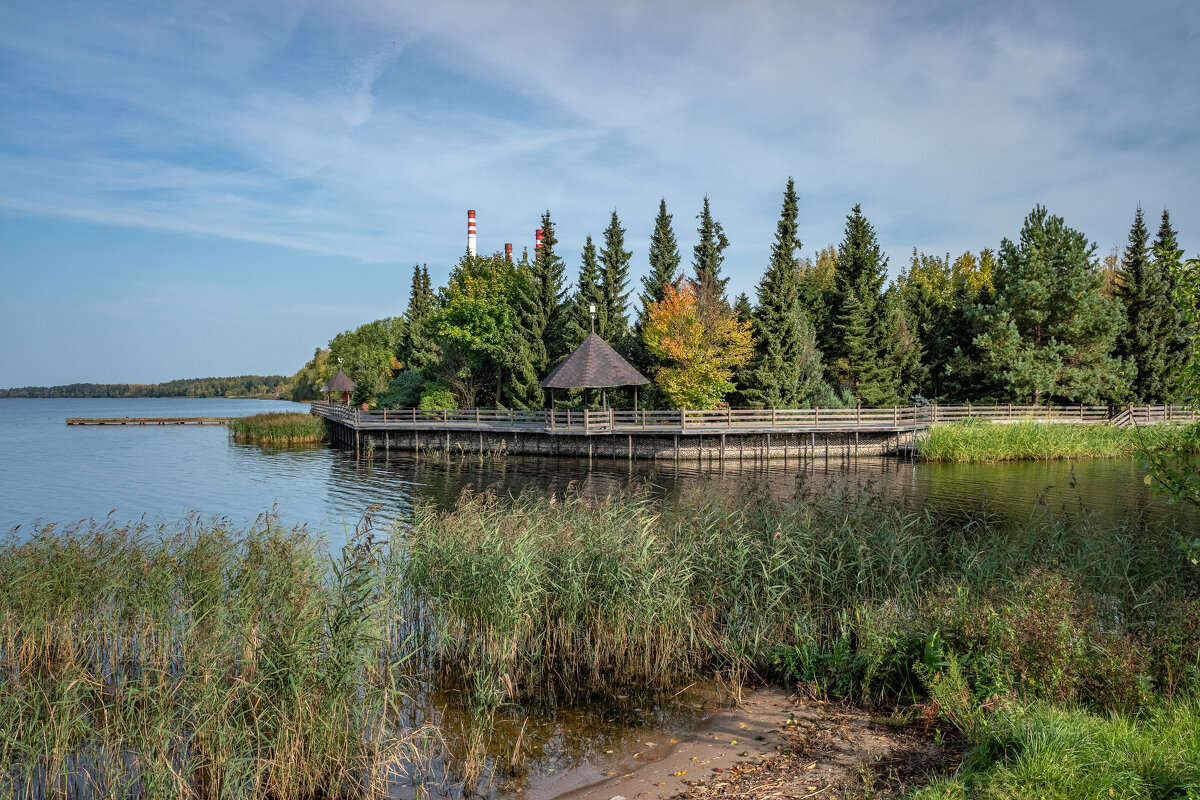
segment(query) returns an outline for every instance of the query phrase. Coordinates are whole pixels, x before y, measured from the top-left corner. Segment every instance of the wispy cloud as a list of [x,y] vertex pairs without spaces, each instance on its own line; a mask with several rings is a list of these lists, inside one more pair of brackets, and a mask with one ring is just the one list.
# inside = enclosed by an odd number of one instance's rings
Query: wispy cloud
[[282,246],[372,264],[427,262],[440,276],[462,251],[464,208],[478,209],[482,247],[529,243],[540,211],[553,209],[568,256],[618,208],[641,263],[658,198],[666,196],[686,252],[702,194],[708,193],[733,242],[728,262],[736,290],[752,290],[767,257],[783,182],[793,174],[802,192],[802,238],[813,248],[838,240],[849,205],[861,200],[896,268],[913,246],[936,252],[995,246],[1040,201],[1106,246],[1125,234],[1134,205],[1169,206],[1179,220],[1200,217],[1200,96],[1192,84],[1200,69],[1200,8],[1193,3],[1005,4],[752,3],[408,3],[196,2],[162,4],[51,1],[8,5],[0,33],[0,209],[25,214]]

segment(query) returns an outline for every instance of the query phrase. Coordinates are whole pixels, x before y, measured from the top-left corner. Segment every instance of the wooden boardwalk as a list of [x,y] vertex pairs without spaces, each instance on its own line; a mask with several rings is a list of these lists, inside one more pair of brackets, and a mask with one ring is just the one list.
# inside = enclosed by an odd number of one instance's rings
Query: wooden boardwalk
[[934,424],[970,419],[1002,423],[1030,420],[1088,424],[1147,424],[1195,419],[1195,412],[1182,406],[1155,406],[1117,409],[1104,406],[940,406],[834,409],[734,409],[670,411],[590,410],[367,410],[339,404],[313,402],[310,412],[329,421],[332,441],[344,447],[392,450],[591,457],[598,456],[677,460],[708,459],[764,460],[837,454],[911,454],[918,438]]
[[446,431],[533,432],[559,436],[663,435],[706,435],[714,433],[851,433],[855,432],[906,433],[923,431],[935,424],[974,419],[998,422],[1035,420],[1071,423],[1124,425],[1197,420],[1195,409],[1179,405],[1112,407],[1107,406],[933,405],[908,407],[832,409],[733,409],[658,411],[602,410],[536,410],[532,411],[481,409],[455,410],[369,410],[333,403],[313,402],[310,413],[359,431],[412,430]]

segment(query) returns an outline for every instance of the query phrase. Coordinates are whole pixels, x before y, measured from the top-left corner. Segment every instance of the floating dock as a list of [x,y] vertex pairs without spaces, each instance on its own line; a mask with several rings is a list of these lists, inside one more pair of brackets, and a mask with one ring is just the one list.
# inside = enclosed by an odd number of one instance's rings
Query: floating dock
[[213,425],[226,425],[232,417],[130,417],[108,418],[86,418],[66,418],[66,425]]

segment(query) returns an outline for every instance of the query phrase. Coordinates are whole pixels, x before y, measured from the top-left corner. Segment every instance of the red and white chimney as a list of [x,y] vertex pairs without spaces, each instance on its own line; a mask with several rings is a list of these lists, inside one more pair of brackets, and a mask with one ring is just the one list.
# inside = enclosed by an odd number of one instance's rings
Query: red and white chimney
[[475,210],[467,210],[468,220],[467,245],[468,254],[473,257],[477,255],[476,220],[476,214]]
[[513,258],[513,247],[512,243],[505,243],[504,248],[506,262],[512,262]]
[[535,230],[535,238],[536,242],[535,247],[535,259],[540,258],[541,252],[543,245],[543,229],[539,228]]

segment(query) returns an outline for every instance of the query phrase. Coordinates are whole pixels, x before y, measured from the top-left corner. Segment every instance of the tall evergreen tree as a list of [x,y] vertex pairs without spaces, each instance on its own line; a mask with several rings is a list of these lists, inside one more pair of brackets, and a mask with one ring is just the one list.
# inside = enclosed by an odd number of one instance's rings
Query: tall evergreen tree
[[[649,247],[649,273],[642,278],[643,290],[639,297],[640,305],[633,335],[627,351],[631,364],[648,377],[655,368],[663,365],[644,344],[644,331],[649,309],[665,297],[667,288],[673,286],[680,275],[681,258],[672,226],[672,215],[668,214],[665,199],[661,199]],[[644,400],[652,406],[657,398],[652,384],[648,389],[649,395]]]
[[693,263],[697,284],[702,291],[710,290],[727,305],[726,288],[729,278],[721,278],[721,269],[724,259],[723,253],[730,244],[720,223],[712,217],[708,195],[704,197],[702,212],[696,218],[701,221],[698,228],[699,240],[693,249]]
[[1122,362],[1110,356],[1123,322],[1119,303],[1100,294],[1103,280],[1094,257],[1095,248],[1083,234],[1066,226],[1062,218],[1050,215],[1039,205],[1027,216],[1018,243],[1003,239],[993,279],[996,299],[982,311],[982,333],[976,337],[983,368],[999,377],[1010,397],[1032,399],[1035,404],[1047,399],[1087,402],[1109,397],[1120,377]]
[[532,361],[535,371],[543,376],[569,352],[567,345],[566,318],[564,303],[566,296],[564,261],[556,252],[557,238],[549,209],[541,217],[541,227],[543,232],[542,247],[536,255],[531,268],[532,285],[529,306],[526,310],[523,326],[531,337],[533,349]]
[[534,278],[526,249],[516,265],[516,271],[524,282],[524,288],[518,297],[517,322],[511,344],[511,351],[502,398],[510,408],[529,410],[543,408],[544,392],[541,386],[536,360],[541,349],[539,339],[535,336],[534,327],[540,317],[534,298]]
[[733,309],[740,323],[741,322],[749,322],[753,320],[754,314],[754,309],[748,296],[745,292],[741,292],[736,297],[733,304]]
[[[1172,334],[1168,337],[1167,352],[1167,361],[1175,367],[1167,382],[1167,396],[1174,398],[1179,388],[1177,384],[1178,372],[1191,358],[1193,341],[1198,332],[1190,324],[1186,315],[1177,309],[1176,319]],[[1177,233],[1172,226],[1168,211],[1164,208],[1159,229],[1153,244],[1153,263],[1172,298],[1177,287],[1174,275],[1169,267],[1171,259],[1159,254],[1168,254],[1180,250]]]
[[875,373],[868,385],[860,385],[860,397],[865,405],[882,406],[906,404],[910,396],[926,381],[927,368],[922,362],[923,348],[906,311],[896,292],[890,291],[884,297],[884,321],[880,343],[880,357],[876,361]]
[[600,270],[597,260],[597,252],[590,234],[586,239],[582,255],[576,290],[568,314],[567,327],[570,347],[578,346],[592,329],[592,318],[590,307],[594,304],[596,308],[596,327],[599,334],[600,315],[603,310],[604,302],[602,291]]
[[800,288],[800,264],[797,254],[802,245],[798,237],[798,203],[793,179],[789,178],[785,191],[782,210],[768,268],[757,287],[758,307],[754,322],[757,343],[755,355],[750,367],[741,377],[747,401],[766,407],[796,408],[804,405],[815,394],[822,379],[821,355],[816,345],[815,333],[801,305]]
[[397,353],[398,358],[407,368],[424,369],[435,363],[441,355],[434,333],[428,329],[428,323],[435,309],[435,299],[431,285],[427,266],[415,265],[410,287],[410,296],[405,318],[408,324],[401,344]]
[[[887,259],[882,253],[873,228],[862,213],[861,206],[856,204],[847,218],[843,242],[838,247],[835,280],[826,295],[825,305],[834,324],[833,335],[825,339],[825,353],[831,380],[851,378],[853,386],[881,381],[888,371],[879,369],[878,360],[882,351],[886,315],[883,306],[882,288],[886,277]],[[860,324],[865,332],[865,346],[861,348],[845,339],[846,331],[857,331]],[[896,387],[871,388],[873,394],[890,396],[897,391]],[[852,295],[856,300],[852,308],[850,301]],[[842,389],[851,389],[850,384],[844,384]]]
[[1126,321],[1125,330],[1118,340],[1115,354],[1133,366],[1128,376],[1130,393],[1135,401],[1157,403],[1169,400],[1173,365],[1169,359],[1169,348],[1178,324],[1178,314],[1172,301],[1168,279],[1152,261],[1149,249],[1149,233],[1145,225],[1142,210],[1139,206],[1129,234],[1128,242],[1121,259],[1115,282],[1115,294],[1124,306]]
[[621,226],[615,209],[612,213],[610,224],[604,233],[604,245],[600,252],[600,293],[602,300],[598,304],[597,333],[608,342],[622,344],[628,334],[628,303],[629,295],[627,291],[629,267],[632,252],[624,250],[624,230]]

